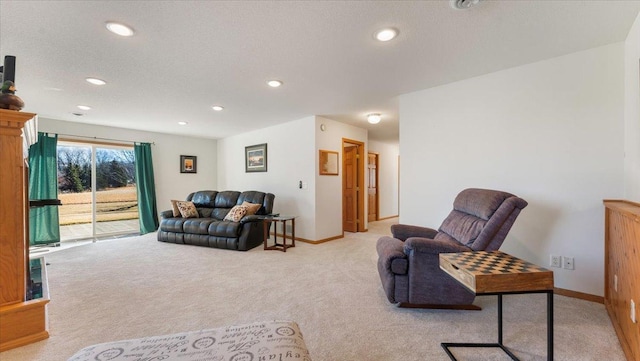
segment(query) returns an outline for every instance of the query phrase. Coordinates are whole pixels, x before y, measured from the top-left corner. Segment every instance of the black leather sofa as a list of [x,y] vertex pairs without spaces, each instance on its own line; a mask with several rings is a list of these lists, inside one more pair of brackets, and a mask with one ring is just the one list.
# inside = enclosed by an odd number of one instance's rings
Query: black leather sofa
[[[262,244],[264,237],[264,228],[259,216],[273,213],[274,194],[255,191],[221,191],[204,190],[189,194],[186,200],[193,202],[198,212],[198,218],[190,218],[174,217],[172,209],[161,213],[161,221],[157,235],[158,241],[244,251],[248,250]],[[246,202],[262,205],[255,215],[246,215],[238,222],[227,221],[223,220],[233,206]]]

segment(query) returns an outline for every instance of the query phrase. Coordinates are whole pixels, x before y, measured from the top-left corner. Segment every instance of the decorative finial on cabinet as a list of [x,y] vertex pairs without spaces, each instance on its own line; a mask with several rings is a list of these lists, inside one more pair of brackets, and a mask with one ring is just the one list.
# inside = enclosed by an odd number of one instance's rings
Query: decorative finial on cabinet
[[24,103],[21,98],[15,95],[14,94],[16,90],[14,83],[10,80],[6,80],[2,85],[1,89],[0,100],[0,108],[4,109],[20,111],[24,107]]

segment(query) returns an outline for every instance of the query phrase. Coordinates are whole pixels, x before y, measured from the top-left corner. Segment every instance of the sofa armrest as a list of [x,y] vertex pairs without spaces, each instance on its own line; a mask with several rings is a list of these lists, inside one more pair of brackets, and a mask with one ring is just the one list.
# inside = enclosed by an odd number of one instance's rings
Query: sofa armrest
[[396,274],[406,274],[408,267],[407,255],[404,253],[403,246],[404,243],[400,240],[386,236],[379,239],[376,246],[379,259],[379,261],[387,271]]
[[264,218],[264,216],[260,215],[246,215],[248,216],[244,216],[240,221],[241,224],[252,222],[258,222],[263,220]]
[[173,218],[173,211],[171,210],[165,210],[160,213],[160,215],[162,219],[167,218]]
[[438,231],[434,229],[426,227],[399,224],[395,224],[391,226],[391,231],[394,238],[404,241],[411,237],[431,238],[431,239],[435,237]]
[[437,240],[428,238],[410,237],[404,243],[404,252],[408,255],[414,253],[431,254],[448,253],[467,252],[472,251],[472,249],[454,241],[448,240]]

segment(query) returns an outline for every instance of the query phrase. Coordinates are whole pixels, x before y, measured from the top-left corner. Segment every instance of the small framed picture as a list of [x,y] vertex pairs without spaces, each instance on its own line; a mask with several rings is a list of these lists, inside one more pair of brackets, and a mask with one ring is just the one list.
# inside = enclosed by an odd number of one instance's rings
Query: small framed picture
[[180,155],[180,173],[197,173],[197,156]]
[[339,155],[337,151],[319,150],[319,175],[339,175],[338,168],[338,163]]
[[245,147],[245,172],[267,172],[267,143]]

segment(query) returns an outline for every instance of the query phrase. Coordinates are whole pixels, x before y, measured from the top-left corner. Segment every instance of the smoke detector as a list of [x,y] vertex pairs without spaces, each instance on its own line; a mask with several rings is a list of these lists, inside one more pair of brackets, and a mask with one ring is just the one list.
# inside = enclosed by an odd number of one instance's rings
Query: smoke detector
[[450,3],[451,7],[457,10],[465,10],[470,8],[478,4],[478,3],[483,0],[450,0]]

